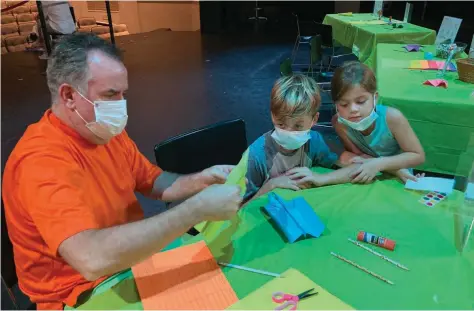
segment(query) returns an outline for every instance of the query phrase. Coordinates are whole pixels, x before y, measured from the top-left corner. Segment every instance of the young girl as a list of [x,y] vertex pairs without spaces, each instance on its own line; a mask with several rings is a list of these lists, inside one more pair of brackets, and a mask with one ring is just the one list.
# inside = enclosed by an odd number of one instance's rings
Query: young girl
[[332,98],[336,106],[337,114],[333,119],[333,124],[337,133],[342,141],[346,150],[341,157],[341,162],[352,163],[361,163],[360,167],[352,173],[352,181],[356,183],[368,183],[372,181],[378,172],[387,172],[397,176],[404,182],[408,179],[417,180],[408,168],[414,167],[423,163],[425,159],[424,151],[416,135],[404,115],[397,109],[377,104],[376,80],[374,74],[370,68],[360,62],[349,62],[336,69],[331,85]]

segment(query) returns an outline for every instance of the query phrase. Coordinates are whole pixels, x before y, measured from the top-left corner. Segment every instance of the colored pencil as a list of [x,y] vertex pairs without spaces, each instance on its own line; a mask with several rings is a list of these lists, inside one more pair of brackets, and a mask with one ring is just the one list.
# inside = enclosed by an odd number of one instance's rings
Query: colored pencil
[[352,265],[353,266],[383,281],[391,285],[394,285],[395,283],[371,271],[366,268],[361,266],[356,263],[349,260],[333,252],[330,254],[341,260]]
[[409,269],[405,266],[395,261],[380,253],[379,253],[372,249],[356,241],[349,238],[348,240],[354,244],[362,248],[379,257],[385,260],[402,269],[409,271]]
[[281,275],[279,274],[274,273],[266,271],[260,270],[255,269],[241,266],[228,263],[220,262],[218,262],[218,264],[224,266],[242,270],[255,273],[271,276],[276,277],[281,277]]

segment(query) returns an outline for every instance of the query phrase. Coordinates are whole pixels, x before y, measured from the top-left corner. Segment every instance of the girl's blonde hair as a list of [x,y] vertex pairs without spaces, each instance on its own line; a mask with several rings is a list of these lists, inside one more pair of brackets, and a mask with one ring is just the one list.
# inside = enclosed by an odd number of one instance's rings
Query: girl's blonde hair
[[374,73],[367,65],[354,61],[344,63],[341,67],[336,69],[333,77],[331,83],[331,90],[332,100],[335,102],[339,100],[348,90],[355,86],[359,86],[363,88],[368,92],[374,94],[376,91],[376,79]]
[[280,78],[276,81],[272,89],[270,106],[272,115],[279,120],[283,120],[290,117],[297,117],[306,115],[310,115],[313,119],[315,117],[319,109],[321,102],[321,98],[317,84],[314,79],[301,74],[292,75]]

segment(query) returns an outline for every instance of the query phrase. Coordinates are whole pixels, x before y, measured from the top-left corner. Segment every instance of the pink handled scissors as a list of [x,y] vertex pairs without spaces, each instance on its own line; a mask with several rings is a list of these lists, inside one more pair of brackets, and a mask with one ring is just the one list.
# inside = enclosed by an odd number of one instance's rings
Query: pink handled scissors
[[275,310],[283,310],[287,308],[288,307],[290,307],[289,311],[290,310],[296,310],[297,306],[299,300],[318,294],[318,292],[312,293],[311,292],[315,289],[313,288],[308,290],[297,295],[286,294],[286,293],[281,292],[277,292],[273,293],[272,298],[273,301],[277,303],[278,303],[282,304],[274,309]]

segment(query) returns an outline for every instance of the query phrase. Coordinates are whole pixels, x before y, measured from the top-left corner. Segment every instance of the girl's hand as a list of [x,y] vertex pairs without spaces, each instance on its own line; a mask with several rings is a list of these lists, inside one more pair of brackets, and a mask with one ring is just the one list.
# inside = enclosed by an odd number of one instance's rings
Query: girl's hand
[[413,174],[412,175],[408,169],[399,169],[394,175],[401,179],[402,182],[405,183],[409,180],[416,181],[414,182],[418,181],[418,178],[421,178],[425,176],[425,173],[419,174],[418,173],[415,177]]
[[351,175],[352,183],[364,183],[366,184],[372,182],[376,175],[380,172],[379,163],[378,159],[369,159],[360,158],[356,159],[353,159],[354,163],[361,163],[358,169],[355,170]]

